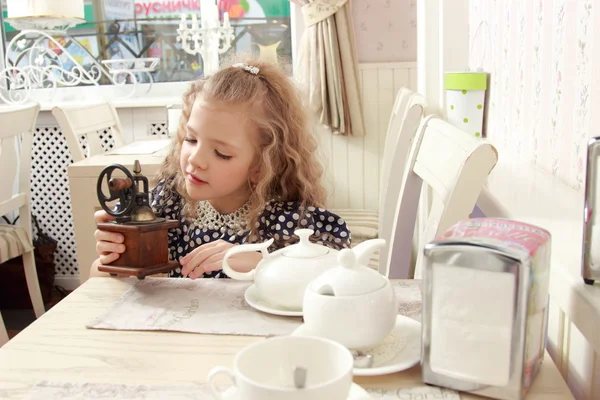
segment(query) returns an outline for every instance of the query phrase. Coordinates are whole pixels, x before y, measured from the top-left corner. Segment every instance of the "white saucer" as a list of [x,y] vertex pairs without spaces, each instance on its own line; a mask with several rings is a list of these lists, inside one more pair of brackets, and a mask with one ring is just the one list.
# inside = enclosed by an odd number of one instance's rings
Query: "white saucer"
[[[354,383],[352,383],[349,394],[347,400],[371,400],[372,398],[367,391],[360,386]],[[231,387],[222,393],[224,399],[231,400],[235,400],[239,398],[236,387]]]
[[293,310],[279,306],[273,304],[267,301],[262,299],[258,290],[254,284],[245,291],[244,298],[247,303],[252,307],[260,311],[271,314],[275,315],[284,316],[302,316],[303,314],[302,310]]
[[[398,315],[396,321],[395,327],[390,334],[381,344],[366,352],[373,355],[374,365],[370,368],[354,368],[352,373],[356,376],[372,376],[389,374],[405,370],[414,366],[420,362],[421,352],[421,323],[404,316]],[[312,336],[304,324],[296,329],[291,336]]]

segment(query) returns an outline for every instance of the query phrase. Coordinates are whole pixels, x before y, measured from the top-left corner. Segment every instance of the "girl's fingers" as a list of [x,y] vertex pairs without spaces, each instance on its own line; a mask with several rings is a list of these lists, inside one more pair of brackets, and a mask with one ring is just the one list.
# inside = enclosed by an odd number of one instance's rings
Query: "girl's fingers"
[[221,241],[223,240],[217,240],[217,241],[204,244],[197,248],[192,251],[182,258],[180,259],[180,263],[182,264],[186,264],[200,252],[205,251],[209,251],[209,249],[216,247],[214,246],[219,246]]
[[199,268],[201,268],[205,271],[203,272],[209,272],[218,271],[222,270],[222,264],[219,260],[219,262],[211,263],[209,263]]
[[108,253],[121,253],[125,252],[126,248],[124,244],[122,244],[114,243],[110,242],[101,241],[96,243],[96,250],[97,254],[101,256]]
[[198,265],[194,263],[189,261],[184,261],[184,259],[181,259],[180,262],[181,266],[182,264],[181,274],[184,276],[186,276],[194,270],[197,266]]
[[201,248],[203,247],[198,247],[187,254],[183,257],[179,259],[179,261],[181,265],[185,265],[194,257],[197,252],[201,251]]
[[201,270],[204,272],[210,272],[222,270],[222,262],[227,249],[221,251],[213,255],[205,260],[196,270]]
[[96,230],[94,235],[97,242],[96,247],[97,254],[102,256],[107,253],[121,253],[125,252],[126,248],[124,244],[122,244],[124,240],[124,236],[122,234],[114,232],[109,232],[100,230]]
[[185,265],[192,259],[193,259],[198,252],[203,251],[204,247],[203,246],[199,246],[201,247],[198,247],[187,254],[179,260],[180,264]]
[[222,269],[222,261],[225,251],[221,251],[218,253],[213,255],[206,259],[203,263],[199,265],[194,269],[190,272],[189,276],[192,280],[201,276],[206,272],[218,271]]
[[206,268],[210,265],[217,265],[220,267],[217,269],[222,269],[221,267],[223,258],[225,253],[224,251],[220,251],[206,259],[200,266],[202,268],[206,271],[210,270]]
[[94,213],[94,216],[96,223],[102,223],[109,222],[115,219],[116,218],[110,215],[105,211],[103,210],[99,210]]
[[187,256],[182,259],[181,264],[185,266],[182,270],[182,273],[184,276],[191,272],[195,269],[203,264],[205,260],[209,258],[220,251],[220,248],[217,246],[208,246],[206,247],[202,246],[190,253],[190,254],[195,253],[192,257],[185,260]]
[[101,265],[107,265],[113,262],[119,258],[120,254],[118,253],[106,253],[108,254],[100,255],[99,260]]
[[184,266],[182,262],[183,268],[181,269],[181,273],[184,277],[187,276],[191,278],[192,278],[196,268],[199,266],[192,260],[185,265]]
[[122,243],[124,242],[124,238],[123,234],[115,232],[111,232],[99,230],[96,230],[94,234],[96,241],[103,241],[117,243]]
[[195,279],[201,277],[204,273],[204,271],[202,267],[198,266],[198,267],[194,269],[189,273],[188,278],[193,279]]
[[193,280],[199,277],[202,274],[197,274],[195,270],[191,271],[187,276],[187,277]]

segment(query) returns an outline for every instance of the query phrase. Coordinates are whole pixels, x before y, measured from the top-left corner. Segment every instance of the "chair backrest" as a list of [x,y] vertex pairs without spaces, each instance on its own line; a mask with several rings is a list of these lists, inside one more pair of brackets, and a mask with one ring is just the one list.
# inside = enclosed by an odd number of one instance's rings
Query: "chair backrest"
[[103,153],[104,151],[100,137],[100,132],[106,130],[110,130],[116,147],[124,146],[123,134],[123,130],[116,110],[112,104],[108,103],[100,103],[88,105],[72,107],[61,107],[57,106],[53,108],[52,113],[57,120],[66,139],[74,162],[82,161],[85,157],[84,151],[80,143],[79,137],[85,136],[87,140],[88,156],[91,156]]
[[411,148],[407,166],[404,174],[402,187],[395,212],[390,242],[386,249],[388,253],[387,263],[380,266],[380,271],[391,278],[411,278],[411,253],[419,200],[423,183],[429,186],[433,195],[433,204],[428,216],[425,232],[418,246],[414,277],[420,277],[421,252],[425,244],[460,220],[467,219],[473,210],[481,190],[489,174],[496,164],[498,157],[496,149],[489,143],[464,132],[438,117],[431,115],[423,119]]
[[[33,134],[40,108],[38,103],[15,106],[0,105],[0,217],[19,209],[19,219],[20,225],[25,227],[31,236],[31,219],[29,206],[30,186],[31,157],[33,142]],[[17,193],[12,192],[17,181]]]
[[379,211],[383,206],[383,200],[385,197],[385,192],[391,171],[391,166],[394,153],[401,135],[402,126],[407,114],[410,100],[414,94],[412,91],[402,86],[397,93],[388,124],[384,145],[380,176],[380,188]]
[[[393,225],[393,221],[396,207],[401,191],[403,177],[411,147],[425,112],[426,106],[426,100],[420,95],[407,91],[408,95],[406,99],[405,109],[402,118],[397,118],[400,122],[391,127],[392,131],[388,132],[388,136],[397,138],[388,142],[386,137],[386,147],[384,151],[388,151],[387,160],[384,156],[384,164],[387,162],[387,179],[381,182],[379,214],[379,233],[378,237],[385,239],[389,244]],[[387,261],[387,252],[380,252],[379,261],[383,266]]]
[[172,137],[176,135],[178,130],[181,117],[182,113],[182,105],[168,105],[167,108],[167,126],[168,136]]

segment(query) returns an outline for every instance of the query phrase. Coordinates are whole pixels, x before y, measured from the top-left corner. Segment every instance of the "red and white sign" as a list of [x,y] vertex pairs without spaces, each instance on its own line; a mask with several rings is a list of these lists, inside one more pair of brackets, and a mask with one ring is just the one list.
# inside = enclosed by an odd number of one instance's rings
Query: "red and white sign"
[[153,1],[136,1],[135,6],[135,13],[138,18],[145,18],[153,16],[160,16],[185,13],[197,13],[200,9],[200,0],[157,0]]

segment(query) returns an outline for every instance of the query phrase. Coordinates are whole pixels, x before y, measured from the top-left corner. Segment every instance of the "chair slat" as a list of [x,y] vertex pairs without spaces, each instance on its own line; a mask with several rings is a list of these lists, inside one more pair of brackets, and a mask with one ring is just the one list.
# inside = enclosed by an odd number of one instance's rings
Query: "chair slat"
[[84,136],[87,140],[89,156],[100,154],[104,151],[102,145],[99,135],[100,131],[110,130],[116,147],[120,147],[124,145],[123,134],[123,129],[116,110],[112,104],[108,103],[100,103],[74,107],[54,107],[52,113],[57,120],[66,139],[74,162],[82,161],[86,156],[80,144],[79,137]]

